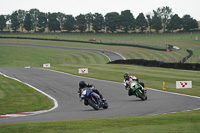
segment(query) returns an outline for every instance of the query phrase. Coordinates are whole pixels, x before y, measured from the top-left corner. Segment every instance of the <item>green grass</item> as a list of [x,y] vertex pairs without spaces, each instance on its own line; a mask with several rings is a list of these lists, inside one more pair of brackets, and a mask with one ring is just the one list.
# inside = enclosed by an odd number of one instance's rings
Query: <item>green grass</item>
[[[46,45],[60,46],[71,47],[75,47],[99,49],[105,50],[109,50],[117,52],[121,54],[128,59],[138,59],[155,60],[167,62],[180,62],[181,59],[188,55],[188,54],[186,51],[186,49],[180,50],[175,50],[171,52],[161,51],[152,50],[140,48],[132,47],[114,46],[100,45],[95,44],[91,44],[83,43],[85,44],[80,43],[66,42],[46,41],[30,40],[25,40],[9,39],[11,40],[4,39],[0,39],[0,42],[19,43],[39,44]],[[196,57],[193,57],[193,62],[198,61],[198,56],[194,56]]]
[[[165,48],[165,43],[167,43],[180,47],[180,50],[175,50],[169,54],[168,52],[160,52],[152,50],[141,49],[139,48],[125,47],[107,46],[98,44],[98,45],[93,44],[69,43],[64,43],[66,42],[61,43],[59,42],[60,45],[71,45],[74,47],[83,47],[106,49],[115,51],[121,53],[128,59],[135,57],[133,58],[135,59],[139,59],[143,58],[149,60],[161,60],[167,62],[175,62],[179,61],[188,54],[185,49],[192,49],[194,53],[194,55],[186,62],[189,63],[199,63],[200,61],[199,57],[200,49],[200,40],[195,40],[195,36],[200,36],[200,33],[192,33],[194,34],[187,33],[189,34],[183,33],[185,34],[171,34],[167,35],[163,34],[159,35],[130,35],[132,34],[125,35],[97,34],[60,34],[56,35],[50,34],[52,35],[40,34],[29,34],[31,35],[25,34],[22,35],[18,34],[9,34],[7,35],[1,34],[1,36],[8,36],[13,37],[11,36],[20,37],[25,37],[44,38],[57,39],[69,40],[74,40],[87,41],[91,38],[96,38],[96,42],[100,42],[100,40],[104,43],[112,43],[131,44],[142,45],[150,47]],[[50,46],[53,43],[55,43],[53,45],[58,42],[50,42],[49,41]],[[30,40],[25,41],[30,43]],[[39,42],[35,40],[34,40],[34,42]],[[157,55],[154,54],[157,53]]]
[[0,124],[0,131],[4,133],[9,133],[13,132],[18,133],[24,132],[22,133],[34,133],[38,132],[43,133],[53,133],[57,132],[62,133],[95,133],[93,132],[100,133],[132,133],[130,132],[139,133],[194,133],[199,133],[200,129],[199,125],[200,123],[200,114],[199,116],[200,111],[198,110],[199,111],[185,112],[173,114],[167,114],[152,116],[129,116],[125,117],[103,118],[94,119],[72,120],[60,121],[42,122],[22,123],[4,124]]
[[30,47],[18,46],[14,46],[0,45],[0,66],[15,67],[23,67],[27,66],[36,67],[41,67],[45,63],[49,63],[49,62],[53,65],[57,65],[65,63],[70,64],[100,64],[104,64],[108,62],[109,60],[104,55],[96,53],[91,52],[87,52],[81,51],[83,52],[78,51],[68,50],[61,50],[48,48]]
[[[89,74],[83,76],[120,82],[122,82],[124,72],[128,72],[132,75],[134,75],[139,78],[149,87],[158,89],[162,89],[162,84],[165,80],[167,91],[169,91],[192,95],[200,96],[200,92],[199,85],[200,87],[200,71],[189,71],[185,70],[169,69],[150,67],[145,67],[133,65],[117,65],[105,64],[109,61],[105,56],[96,53],[72,51],[66,50],[52,49],[38,48],[32,47],[12,46],[0,45],[0,67],[22,67],[26,66],[37,67],[42,67],[42,63],[51,63],[52,65],[51,69],[70,73],[78,75],[77,70],[81,67],[85,67],[89,68]],[[189,132],[196,133],[200,131],[200,109],[195,111],[183,112],[172,114],[168,114],[152,116],[132,116],[124,117],[104,118],[94,119],[74,120],[43,122],[19,123],[0,124],[0,132],[10,133],[13,132],[71,132],[69,133],[78,132],[167,132]],[[73,47],[95,48],[115,51],[121,53],[127,57],[134,57],[134,53],[130,55],[131,51],[143,51],[143,54],[140,54],[141,58],[148,56],[151,60],[156,52],[149,50],[150,51],[140,49],[140,48],[109,46],[89,44],[72,43],[48,41],[26,40],[18,40],[12,39],[8,40],[4,39],[0,39],[0,42],[27,43],[36,44],[51,45]],[[179,80],[192,80],[193,85],[193,89],[175,89],[175,81]],[[3,89],[7,88],[8,84],[0,89],[0,100],[4,99],[11,93],[2,93]],[[190,43],[193,48],[198,51],[199,44]],[[181,45],[180,43],[181,49],[191,45]],[[171,53],[165,52],[167,56],[172,57]],[[5,82],[7,79],[2,78],[1,82]],[[182,54],[174,51],[174,54],[180,55]],[[162,53],[156,53],[157,56],[162,55]],[[162,59],[170,60],[170,58],[166,57]]]
[[9,114],[7,113],[25,112],[37,110],[44,110],[52,108],[53,104],[53,102],[49,99],[45,98],[47,97],[39,93],[35,90],[21,83],[5,77],[1,75],[0,76],[0,115]]

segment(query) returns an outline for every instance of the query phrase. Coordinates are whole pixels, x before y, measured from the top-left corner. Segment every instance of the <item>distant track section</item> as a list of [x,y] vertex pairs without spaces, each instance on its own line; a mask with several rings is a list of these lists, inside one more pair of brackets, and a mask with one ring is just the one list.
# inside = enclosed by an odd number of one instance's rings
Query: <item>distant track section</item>
[[0,38],[4,38],[15,39],[28,39],[37,40],[41,40],[56,41],[61,41],[70,42],[85,43],[99,44],[104,45],[108,45],[119,46],[123,46],[136,47],[148,49],[162,51],[166,51],[164,48],[162,48],[164,49],[151,47],[138,45],[133,44],[129,44],[113,43],[107,43],[97,42],[91,41],[93,42],[89,41],[86,41],[72,40],[54,39],[50,39],[40,38],[24,37],[6,37],[0,36]]
[[35,44],[29,44],[13,43],[0,43],[0,45],[18,45],[23,46],[38,47],[48,48],[59,49],[74,50],[82,51],[86,51],[99,53],[103,54],[108,57],[108,58],[110,61],[121,60],[125,60],[125,57],[118,53],[106,50],[91,49],[77,48],[68,47],[56,46],[45,45]]

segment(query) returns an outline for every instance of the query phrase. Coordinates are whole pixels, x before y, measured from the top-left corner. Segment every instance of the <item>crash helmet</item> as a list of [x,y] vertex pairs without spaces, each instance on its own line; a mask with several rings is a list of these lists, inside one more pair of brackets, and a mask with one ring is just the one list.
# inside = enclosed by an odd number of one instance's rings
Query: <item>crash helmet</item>
[[79,84],[80,89],[81,88],[85,88],[87,86],[85,82],[86,81],[80,81]]
[[129,80],[129,73],[124,73],[124,78],[125,80]]

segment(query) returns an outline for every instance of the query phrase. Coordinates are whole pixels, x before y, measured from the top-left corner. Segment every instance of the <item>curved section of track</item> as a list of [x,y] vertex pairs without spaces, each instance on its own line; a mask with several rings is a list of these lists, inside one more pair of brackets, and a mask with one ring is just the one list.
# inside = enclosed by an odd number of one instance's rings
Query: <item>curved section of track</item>
[[118,53],[106,50],[91,49],[77,48],[68,47],[56,46],[45,45],[35,44],[29,44],[13,43],[0,43],[0,45],[17,45],[24,46],[39,47],[49,48],[60,49],[73,50],[84,51],[95,52],[103,54],[108,57],[108,58],[110,61],[121,60],[125,60],[125,57]]
[[[20,117],[9,119],[0,119],[0,123],[24,122],[43,121],[67,120],[72,119],[98,118],[101,117],[113,117],[135,115],[150,115],[159,114],[192,110],[200,108],[200,98],[172,93],[168,93],[151,89],[148,89],[148,101],[143,101],[133,96],[129,97],[126,91],[121,83],[107,81],[88,78],[81,77],[55,71],[45,69],[29,68],[0,68],[0,72],[9,76],[18,79],[35,87],[56,99],[58,102],[58,108],[49,112],[32,116]],[[79,101],[78,92],[77,94],[78,87],[78,83],[82,80],[94,84],[101,92],[107,100],[109,105],[109,109],[96,111],[90,107],[84,105],[84,103]]]

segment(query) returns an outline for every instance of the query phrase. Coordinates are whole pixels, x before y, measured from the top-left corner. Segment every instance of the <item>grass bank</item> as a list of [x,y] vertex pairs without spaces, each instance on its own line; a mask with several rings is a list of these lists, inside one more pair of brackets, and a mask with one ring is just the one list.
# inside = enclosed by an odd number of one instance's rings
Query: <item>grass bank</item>
[[0,131],[4,133],[13,133],[11,132],[19,133],[23,132],[24,133],[53,133],[57,132],[62,133],[95,133],[93,132],[100,133],[132,133],[130,132],[139,133],[199,133],[200,129],[199,125],[200,123],[200,114],[199,116],[200,111],[198,110],[199,111],[185,112],[178,113],[172,114],[166,114],[154,116],[129,116],[125,117],[103,118],[94,119],[72,120],[62,121],[42,122],[22,123],[4,124],[0,124]]
[[[200,61],[199,57],[200,49],[200,39],[196,41],[196,36],[200,37],[200,33],[180,33],[178,34],[147,34],[142,35],[132,34],[82,34],[1,34],[1,36],[14,37],[29,37],[36,38],[55,39],[70,40],[87,41],[92,38],[96,38],[96,42],[109,43],[114,43],[129,44],[146,46],[150,47],[165,48],[165,43],[180,47],[180,50],[173,50],[175,51],[169,53],[165,52],[160,52],[152,50],[148,50],[144,49],[127,47],[119,47],[113,46],[115,47],[109,46],[96,44],[92,44],[70,43],[71,44],[76,44],[72,46],[74,47],[82,45],[82,47],[86,47],[90,45],[93,48],[97,47],[103,49],[108,49],[124,54],[124,56],[128,59],[138,59],[157,60],[161,60],[167,62],[175,62],[179,61],[188,54],[185,49],[191,49],[194,53],[192,57],[186,62],[189,63],[199,63]],[[48,44],[52,44],[52,42],[50,43]],[[57,44],[61,44],[60,42]],[[55,46],[55,41],[54,44]]]
[[0,76],[0,115],[9,114],[7,113],[26,112],[38,110],[46,110],[52,108],[53,104],[53,102],[49,99],[45,98],[47,97],[39,93],[35,90],[21,83],[5,77],[1,75]]

